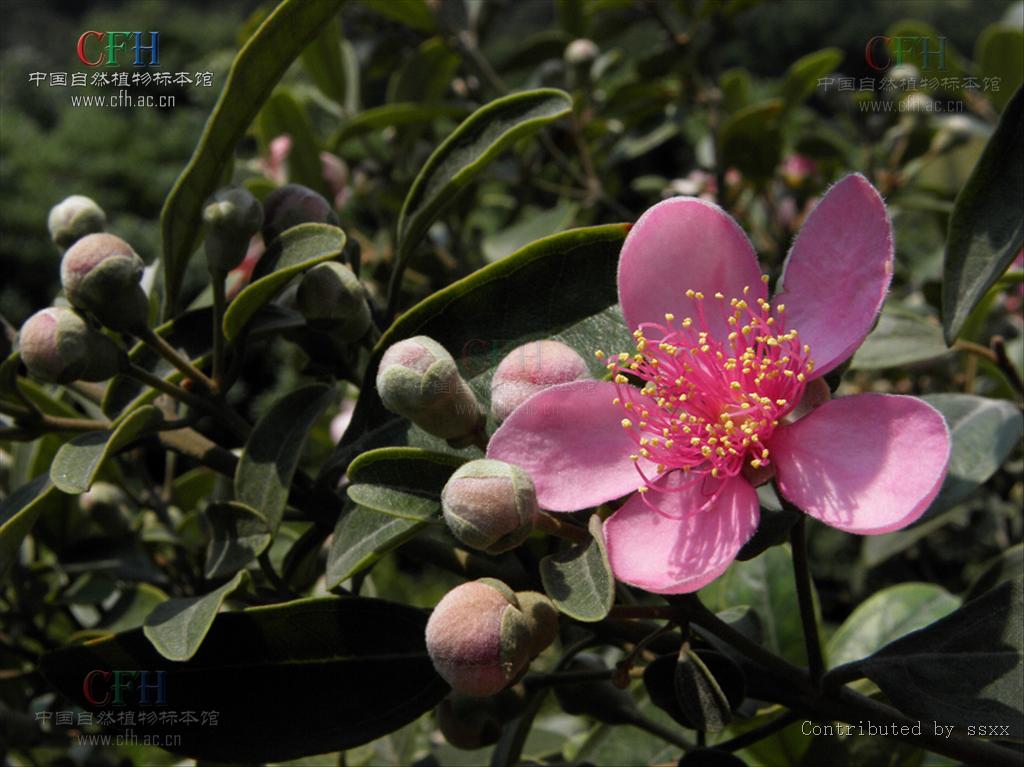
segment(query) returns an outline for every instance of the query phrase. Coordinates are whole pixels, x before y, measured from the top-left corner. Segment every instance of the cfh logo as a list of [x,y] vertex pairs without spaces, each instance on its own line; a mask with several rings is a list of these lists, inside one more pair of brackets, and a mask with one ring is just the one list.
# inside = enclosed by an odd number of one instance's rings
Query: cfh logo
[[159,62],[159,32],[123,31],[87,31],[79,37],[77,45],[77,54],[82,63],[91,67],[120,65],[119,54],[123,54],[120,58],[127,62],[128,56],[132,57],[132,65],[137,66],[157,66]]
[[84,696],[89,703],[95,706],[113,705],[122,706],[134,703],[145,706],[166,704],[166,671],[126,670],[109,671],[97,669],[91,671],[85,676],[82,687]]
[[869,40],[865,48],[865,60],[869,67],[880,72],[888,70],[890,67],[905,64],[913,64],[923,70],[945,71],[946,67],[946,37],[908,36],[894,36],[877,35]]

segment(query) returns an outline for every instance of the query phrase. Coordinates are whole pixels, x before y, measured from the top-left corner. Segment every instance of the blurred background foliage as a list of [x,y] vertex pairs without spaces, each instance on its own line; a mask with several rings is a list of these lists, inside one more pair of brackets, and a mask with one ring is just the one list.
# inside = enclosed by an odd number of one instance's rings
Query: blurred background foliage
[[[828,184],[852,170],[864,173],[886,197],[896,232],[896,277],[879,326],[851,363],[839,393],[873,390],[906,393],[964,392],[1014,400],[1004,373],[969,347],[1003,335],[1013,365],[1022,368],[1020,279],[1000,281],[968,320],[960,348],[946,349],[939,320],[942,264],[950,213],[1008,98],[1023,78],[1024,2],[945,0],[845,2],[838,0],[351,0],[322,40],[343,40],[340,48],[315,43],[285,76],[237,149],[232,177],[262,196],[287,180],[305,184],[332,198],[344,229],[361,247],[362,279],[381,302],[393,257],[394,225],[408,187],[430,153],[472,109],[511,90],[544,86],[563,88],[575,96],[575,115],[501,157],[435,226],[405,279],[405,306],[542,236],[576,226],[634,220],[649,205],[672,194],[702,195],[723,205],[741,222],[774,279],[805,215]],[[108,212],[110,230],[126,238],[149,263],[159,255],[159,209],[193,149],[238,47],[270,9],[265,3],[150,2],[5,3],[0,48],[0,315],[14,327],[57,292],[59,254],[46,235],[46,211],[68,194],[89,194]],[[810,552],[825,626],[834,631],[870,594],[896,583],[925,580],[962,595],[993,561],[1022,539],[1022,460],[1011,433],[1010,457],[979,490],[906,531],[873,538],[850,536],[820,525],[811,527]],[[30,72],[79,71],[73,45],[84,29],[160,30],[162,71],[214,72],[214,88],[166,88],[179,99],[173,110],[71,108],[68,89],[32,85]],[[540,717],[524,753],[531,758],[561,750],[565,758],[607,764],[672,758],[660,742],[627,727],[611,728],[552,711]],[[363,591],[410,604],[432,606],[455,580],[398,554],[379,562]],[[387,738],[349,753],[347,764],[406,764],[430,751],[441,764],[477,764],[482,757],[440,745],[423,719]],[[307,359],[293,345],[277,340],[249,364],[242,395],[251,414],[294,384]],[[876,35],[944,38],[946,70],[874,71],[864,49]],[[784,732],[743,755],[752,763],[801,763],[810,740]],[[144,557],[113,574],[161,584],[163,575]],[[184,290],[189,301],[207,287],[200,259],[194,259]],[[325,421],[313,435],[315,461],[332,448]],[[966,78],[1000,78],[999,90],[963,87]],[[895,751],[889,763],[920,764],[924,754]],[[273,556],[282,556],[297,534],[277,540]],[[868,757],[829,753],[837,765]],[[640,702],[646,714],[664,719],[648,701]]]

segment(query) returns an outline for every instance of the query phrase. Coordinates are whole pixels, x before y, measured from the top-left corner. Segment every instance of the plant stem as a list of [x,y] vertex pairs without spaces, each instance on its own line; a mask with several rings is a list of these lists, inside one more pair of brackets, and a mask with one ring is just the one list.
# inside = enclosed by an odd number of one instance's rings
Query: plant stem
[[810,675],[814,685],[819,685],[824,672],[824,662],[820,642],[813,600],[805,536],[806,517],[802,514],[790,531],[793,564],[797,595],[806,647]]
[[221,391],[224,381],[224,348],[225,342],[222,325],[226,304],[225,285],[226,273],[219,270],[211,270],[212,290],[213,294],[212,367],[213,383],[217,391]]
[[544,512],[539,512],[536,517],[534,523],[534,528],[543,532],[578,543],[588,540],[590,536],[586,529],[562,520]]
[[713,745],[715,749],[733,752],[753,744],[783,729],[800,717],[794,711],[786,711],[770,721],[736,737]]
[[609,681],[616,677],[617,671],[613,668],[602,668],[600,669],[585,669],[534,674],[528,676],[523,679],[523,683],[528,690],[532,690],[564,684],[574,684],[582,682]]
[[135,332],[141,341],[152,347],[156,351],[165,359],[184,374],[212,393],[217,393],[217,386],[212,380],[185,358],[164,339],[149,327]]
[[261,570],[281,596],[290,598],[294,595],[282,579],[275,570],[269,558],[269,548],[259,555],[258,560]]
[[677,620],[681,618],[681,612],[679,608],[671,605],[614,605],[609,613],[608,619],[617,620]]
[[178,386],[130,362],[124,373],[140,382],[157,390],[185,404],[218,420],[243,440],[248,438],[252,428],[244,420],[229,408],[217,406],[213,403]]

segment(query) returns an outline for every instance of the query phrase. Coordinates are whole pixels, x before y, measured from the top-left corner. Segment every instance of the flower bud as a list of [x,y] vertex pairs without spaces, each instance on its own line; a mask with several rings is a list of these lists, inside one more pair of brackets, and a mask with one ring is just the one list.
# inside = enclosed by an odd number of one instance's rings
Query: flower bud
[[553,602],[544,594],[534,591],[522,591],[515,594],[521,610],[529,625],[531,641],[530,648],[531,657],[536,657],[554,642],[558,634],[558,611]]
[[112,377],[119,368],[122,352],[109,338],[89,327],[83,319],[69,309],[51,307],[37,312],[24,323],[19,334],[20,355],[30,374],[42,380],[57,383],[68,383],[76,380],[101,381]]
[[519,467],[496,460],[482,459],[468,462],[454,472],[442,491],[441,497],[444,519],[455,537],[468,546],[494,554],[503,552],[519,546],[531,533],[538,508],[534,485],[529,476]]
[[296,297],[297,308],[312,327],[326,331],[343,341],[355,341],[363,337],[369,329],[372,319],[363,286],[349,267],[335,262],[328,262],[317,265],[305,273],[299,285]]
[[214,274],[226,273],[240,264],[245,256],[251,239],[259,231],[263,221],[263,211],[259,202],[252,193],[243,187],[229,187],[217,191],[203,210],[203,217],[206,228],[205,246],[209,270]]
[[83,237],[89,234],[103,231],[106,223],[105,213],[92,198],[80,195],[71,195],[50,209],[48,220],[48,227],[53,242],[62,248],[66,249]]
[[565,50],[563,55],[565,62],[571,66],[575,66],[588,65],[596,59],[600,52],[599,48],[594,41],[586,38],[578,38],[569,43]]
[[144,270],[144,262],[123,239],[110,234],[95,233],[78,240],[64,255],[61,265],[61,280],[68,300],[74,307],[91,312],[103,325],[115,330],[132,330],[147,325],[149,308],[148,300],[139,283]]
[[502,690],[498,695],[483,699],[451,691],[436,708],[438,726],[446,741],[454,747],[465,750],[474,750],[496,743],[505,723],[521,714],[525,701],[525,690],[519,685]]
[[395,343],[383,354],[376,380],[376,386],[384,404],[389,410],[405,417],[429,433],[456,442],[467,441],[480,428],[483,416],[473,393],[459,373],[453,358],[439,343],[425,336],[417,336]]
[[468,695],[482,697],[496,694],[517,678],[530,662],[530,638],[528,622],[513,599],[487,583],[477,581],[461,584],[444,596],[435,608],[426,626],[426,645],[436,670],[456,691]]
[[587,365],[577,352],[562,342],[551,340],[543,340],[528,343],[513,350],[499,364],[491,383],[491,411],[496,420],[504,420],[518,407],[535,394],[554,385],[584,378],[588,375]]
[[274,190],[264,199],[263,206],[264,216],[262,234],[264,241],[269,245],[272,240],[288,229],[299,224],[311,222],[338,225],[339,219],[328,201],[312,189],[296,184],[288,184]]

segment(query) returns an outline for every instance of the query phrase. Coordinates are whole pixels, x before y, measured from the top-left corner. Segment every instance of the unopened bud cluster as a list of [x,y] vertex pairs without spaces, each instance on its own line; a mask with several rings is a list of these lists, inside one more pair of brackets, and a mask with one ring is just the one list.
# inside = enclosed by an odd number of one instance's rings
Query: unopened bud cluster
[[448,593],[436,606],[426,626],[426,645],[436,670],[455,691],[467,695],[481,697],[495,695],[524,674],[530,661],[553,641],[557,632],[557,612],[548,599],[539,593],[529,592],[516,593],[503,583],[492,578],[462,584]]
[[322,196],[313,190],[299,184],[287,184],[276,189],[263,200],[263,214],[262,237],[268,246],[277,237],[286,230],[303,223],[324,223],[334,225],[339,223],[338,217],[330,203]]
[[377,389],[385,406],[394,413],[405,417],[428,433],[447,439],[454,445],[467,445],[482,427],[483,415],[472,391],[459,373],[454,358],[438,343],[427,336],[416,336],[391,345],[382,357],[376,380]]
[[311,327],[329,332],[341,341],[355,341],[365,336],[371,325],[372,319],[364,288],[349,266],[333,262],[326,262],[318,265],[307,271],[300,282],[296,296],[296,306]]
[[66,249],[86,235],[104,231],[106,220],[105,213],[93,199],[82,195],[73,195],[66,198],[51,209],[48,218],[48,228],[53,242],[61,248]]
[[59,307],[51,307],[37,312],[24,323],[19,333],[19,348],[21,358],[31,375],[44,381],[58,383],[69,383],[76,380],[101,381],[111,377],[118,371],[122,352],[113,341],[87,324],[81,317],[71,310]]
[[206,229],[205,246],[209,270],[214,274],[224,274],[239,265],[244,258],[251,238],[260,231],[263,221],[263,208],[253,194],[243,187],[228,187],[215,193],[204,209],[203,216]]

